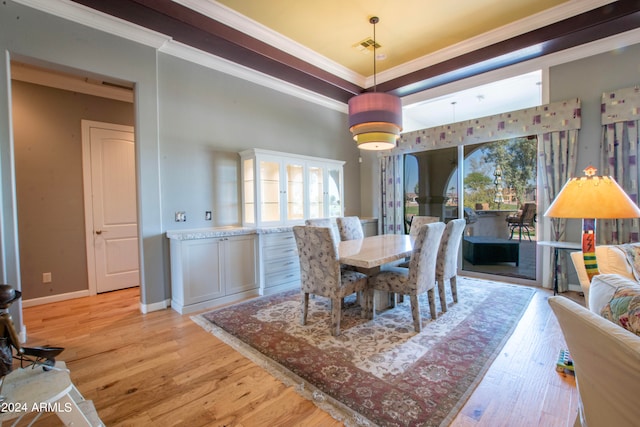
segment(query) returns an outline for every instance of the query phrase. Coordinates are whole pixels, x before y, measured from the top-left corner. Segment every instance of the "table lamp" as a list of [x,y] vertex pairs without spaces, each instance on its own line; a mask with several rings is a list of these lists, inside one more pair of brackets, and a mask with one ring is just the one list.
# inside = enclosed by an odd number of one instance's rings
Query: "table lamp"
[[596,176],[597,168],[590,166],[584,170],[585,176],[572,178],[566,183],[547,210],[544,215],[548,217],[563,218],[582,218],[582,249],[585,265],[589,280],[598,273],[595,251],[596,239],[596,219],[615,219],[640,217],[640,209],[611,176]]

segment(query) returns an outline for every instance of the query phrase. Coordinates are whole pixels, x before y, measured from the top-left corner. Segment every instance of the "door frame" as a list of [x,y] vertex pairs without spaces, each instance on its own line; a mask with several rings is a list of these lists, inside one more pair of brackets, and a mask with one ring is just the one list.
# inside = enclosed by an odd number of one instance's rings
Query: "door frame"
[[[126,132],[134,133],[135,128],[132,126],[88,120],[81,120],[82,155],[83,185],[85,220],[85,239],[87,259],[88,289],[90,297],[97,295],[97,286],[95,256],[93,209],[92,182],[91,169],[92,171],[91,161],[90,132],[92,128],[97,127]],[[140,229],[138,226],[138,245],[140,238]],[[140,274],[140,258],[139,260],[139,276]]]

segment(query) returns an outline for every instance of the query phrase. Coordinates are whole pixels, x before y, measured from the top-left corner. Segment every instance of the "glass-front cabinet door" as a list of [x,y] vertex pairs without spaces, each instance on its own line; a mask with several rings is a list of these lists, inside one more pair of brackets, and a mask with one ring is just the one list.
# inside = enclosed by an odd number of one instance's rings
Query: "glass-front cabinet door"
[[338,217],[343,215],[342,192],[343,185],[342,178],[342,167],[333,166],[328,168],[327,175],[327,184],[326,189],[328,212],[328,217]]
[[302,224],[308,218],[338,217],[343,215],[342,196],[342,169],[345,162],[257,149],[241,151],[243,226],[268,226]]
[[286,196],[287,200],[287,208],[286,217],[287,221],[304,220],[304,165],[301,161],[294,163],[288,163],[285,165],[287,180]]
[[282,192],[281,188],[280,169],[280,162],[263,160],[259,162],[260,166],[260,216],[261,222],[276,222],[280,221],[281,215],[281,196]]
[[325,204],[324,175],[324,168],[316,165],[308,165],[309,193],[309,218],[322,218],[326,216],[324,208]]

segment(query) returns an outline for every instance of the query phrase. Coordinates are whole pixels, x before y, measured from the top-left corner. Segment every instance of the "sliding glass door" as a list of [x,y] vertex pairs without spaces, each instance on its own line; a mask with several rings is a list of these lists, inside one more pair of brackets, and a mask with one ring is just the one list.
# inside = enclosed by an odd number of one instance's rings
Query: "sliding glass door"
[[[467,225],[461,247],[463,260],[462,269],[466,271],[536,280],[537,199],[536,179],[537,175],[536,165],[537,141],[534,136],[465,146],[459,151],[464,155],[459,160],[458,147],[454,147],[405,155],[405,222],[407,233],[411,219],[414,215],[436,216],[445,222],[458,217],[458,207],[461,202]],[[520,218],[525,210],[528,218]]]

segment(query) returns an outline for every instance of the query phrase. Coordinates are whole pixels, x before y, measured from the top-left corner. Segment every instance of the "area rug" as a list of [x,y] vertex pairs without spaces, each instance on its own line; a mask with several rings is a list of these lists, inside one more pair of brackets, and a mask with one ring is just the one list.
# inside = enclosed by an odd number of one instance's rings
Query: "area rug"
[[354,298],[347,301],[343,314],[340,337],[332,337],[329,332],[330,304],[328,299],[317,297],[310,299],[308,320],[305,326],[300,324],[300,295],[296,290],[259,298],[193,317],[194,321],[267,370],[286,384],[347,425],[382,426],[448,426],[464,404],[507,340],[530,302],[534,290],[526,287],[463,277],[458,277],[459,303],[453,304],[448,293],[449,310],[432,321],[425,294],[421,302],[423,329],[419,334],[414,332],[408,297],[396,307],[378,314],[374,320],[362,319]]

